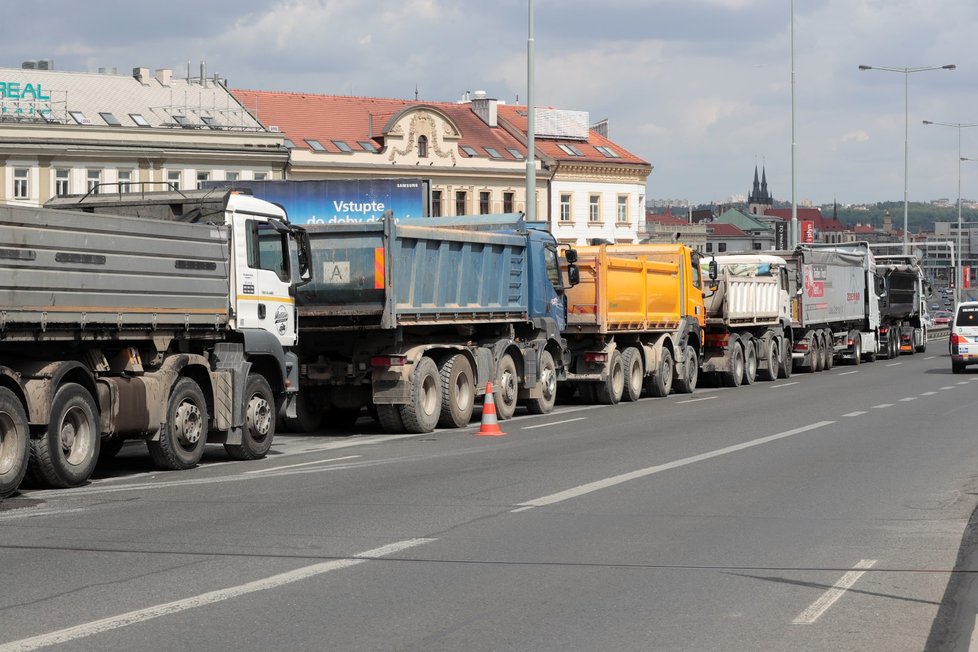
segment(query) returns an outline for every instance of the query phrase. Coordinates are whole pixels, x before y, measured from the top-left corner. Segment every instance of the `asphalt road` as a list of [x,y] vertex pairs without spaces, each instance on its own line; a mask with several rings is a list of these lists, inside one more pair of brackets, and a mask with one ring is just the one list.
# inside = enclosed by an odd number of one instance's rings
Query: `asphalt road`
[[385,436],[364,418],[353,435],[280,436],[267,460],[231,464],[216,447],[198,469],[177,473],[153,473],[142,447],[129,448],[89,486],[63,491],[27,491],[0,504],[0,650],[245,650],[967,650],[975,623],[975,533],[969,525],[978,502],[977,372],[952,376],[945,341],[935,341],[927,353],[734,389],[717,388],[611,407],[566,405],[551,415],[502,422],[505,437],[477,437],[474,428],[415,436]]

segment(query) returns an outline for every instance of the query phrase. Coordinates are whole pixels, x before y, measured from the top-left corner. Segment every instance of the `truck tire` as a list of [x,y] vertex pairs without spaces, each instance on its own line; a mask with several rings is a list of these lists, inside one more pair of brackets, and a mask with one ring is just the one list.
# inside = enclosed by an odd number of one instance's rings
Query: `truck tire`
[[662,348],[661,355],[656,368],[651,375],[645,378],[645,387],[650,397],[665,397],[669,395],[672,389],[673,380],[675,371],[675,366],[671,352],[667,348]]
[[384,431],[391,434],[401,434],[405,432],[405,427],[401,418],[399,405],[376,405],[377,419]]
[[785,337],[781,341],[781,351],[781,364],[778,371],[778,379],[789,379],[794,371],[793,352],[793,342]]
[[861,335],[857,332],[854,331],[848,335],[853,340],[852,349],[852,355],[851,364],[858,365],[861,363],[862,356],[861,341]]
[[632,347],[625,350],[623,354],[623,364],[625,375],[625,381],[622,398],[625,402],[631,402],[638,401],[641,396],[645,379],[641,353],[637,348]]
[[613,405],[619,403],[624,389],[625,377],[621,353],[616,349],[610,355],[608,366],[608,372],[606,380],[595,385],[596,398],[598,403],[606,405]]
[[693,392],[697,384],[699,377],[699,363],[697,351],[691,346],[687,345],[685,351],[686,356],[684,365],[685,373],[684,377],[675,376],[673,383],[673,388],[675,392],[683,394],[689,394]]
[[751,339],[747,339],[744,345],[744,372],[743,385],[752,385],[755,381],[757,374],[757,356],[755,342]]
[[475,401],[475,384],[471,364],[466,356],[462,354],[454,354],[446,357],[442,362],[440,372],[441,396],[441,409],[438,425],[445,428],[459,428],[468,425],[471,420]]
[[542,386],[542,394],[540,398],[531,398],[526,400],[526,407],[531,414],[548,414],[553,410],[557,397],[557,385],[556,366],[552,354],[548,351],[543,351],[540,360],[540,382]]
[[506,420],[512,418],[517,408],[519,384],[518,374],[515,362],[510,354],[506,354],[500,359],[497,369],[496,379],[493,384],[493,396],[498,420]]
[[821,338],[819,333],[816,332],[811,336],[810,343],[811,372],[814,373],[822,371],[824,360],[824,352]]
[[915,329],[914,332],[915,338],[919,332],[919,337],[920,341],[915,347],[915,351],[919,353],[925,353],[927,348],[927,343],[926,338],[922,330]]
[[49,424],[39,438],[32,439],[29,466],[35,479],[51,487],[63,488],[81,485],[88,480],[97,464],[100,446],[100,438],[97,407],[93,398],[85,388],[75,383],[66,383],[58,388],[51,404],[51,414]]
[[831,370],[834,365],[834,339],[832,333],[829,331],[825,331],[823,339],[823,351],[824,355],[823,360],[823,370]]
[[0,500],[14,493],[22,481],[27,470],[30,452],[28,419],[24,408],[12,391],[4,387],[0,387]]
[[166,412],[166,419],[160,431],[159,440],[147,442],[147,447],[153,464],[160,470],[182,470],[192,468],[200,461],[205,447],[208,421],[206,401],[202,391],[197,383],[189,377],[182,377],[174,385],[171,390]]
[[437,424],[440,416],[442,399],[440,375],[436,363],[429,357],[423,357],[418,360],[412,375],[410,402],[400,406],[401,419],[407,432],[416,433],[425,433],[433,431]]
[[259,374],[248,374],[245,396],[249,399],[246,409],[246,421],[242,434],[241,444],[223,444],[229,457],[236,460],[253,460],[265,457],[271,446],[275,434],[276,422],[274,395],[267,380]]
[[758,373],[758,378],[763,381],[772,381],[776,380],[779,374],[780,360],[780,352],[777,339],[773,336],[764,338],[763,342],[765,350],[764,356],[765,364],[763,368],[759,368]]
[[734,343],[730,356],[729,370],[721,372],[721,381],[725,387],[739,387],[744,376],[744,359],[743,350],[739,343]]

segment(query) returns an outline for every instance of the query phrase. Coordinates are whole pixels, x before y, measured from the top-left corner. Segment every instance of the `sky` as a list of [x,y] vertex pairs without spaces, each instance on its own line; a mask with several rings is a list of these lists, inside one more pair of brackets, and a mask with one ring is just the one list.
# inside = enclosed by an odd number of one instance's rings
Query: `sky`
[[[777,201],[792,201],[792,89],[794,85],[796,202],[847,204],[903,200],[905,142],[909,153],[907,184],[910,202],[958,198],[958,134],[963,157],[977,159],[961,163],[961,196],[978,198],[978,129],[922,125],[922,121],[978,124],[978,64],[974,41],[978,32],[978,3],[974,0],[794,0],[794,72],[792,76],[791,0],[534,0],[535,105],[589,112],[592,123],[608,119],[612,140],[652,164],[646,196],[699,203],[724,202],[750,192],[755,165],[766,170],[769,188]],[[57,70],[88,71],[115,67],[122,75],[137,67],[199,73],[201,60],[233,88],[411,99],[457,102],[466,91],[480,90],[509,104],[527,102],[528,0],[169,0],[165,2],[98,0],[82,8],[75,0],[47,0],[43,2],[4,2],[0,33],[0,67],[19,67],[24,60],[53,59]],[[914,72],[859,71],[859,64],[900,69],[956,64],[957,69]]]

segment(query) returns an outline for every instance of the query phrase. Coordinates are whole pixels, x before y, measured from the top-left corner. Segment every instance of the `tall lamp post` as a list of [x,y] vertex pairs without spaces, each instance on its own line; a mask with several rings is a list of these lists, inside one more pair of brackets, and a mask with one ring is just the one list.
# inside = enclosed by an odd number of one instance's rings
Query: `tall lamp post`
[[[960,199],[959,202],[958,234],[958,246],[960,246],[962,226],[960,208]],[[960,178],[960,165],[962,161],[978,162],[977,158],[961,157],[959,155],[959,180]],[[969,234],[969,251],[971,246],[971,239]],[[959,260],[961,259],[963,252],[959,256]],[[960,288],[962,284],[958,283],[958,287]],[[968,125],[971,126],[978,126],[978,125]],[[960,295],[956,294],[957,298]]]
[[958,254],[958,264],[955,273],[955,287],[954,294],[955,306],[960,302],[960,293],[962,285],[963,260],[963,252],[961,244],[962,218],[961,173],[961,162],[968,159],[961,157],[961,130],[965,128],[978,126],[978,123],[954,123],[940,122],[924,120],[923,125],[932,125],[953,127],[957,129],[958,139],[958,183],[957,206],[958,211],[956,249]]
[[935,70],[953,70],[957,67],[954,63],[942,66],[918,67],[888,67],[861,65],[857,66],[859,70],[874,70],[903,73],[905,77],[905,117],[904,170],[904,215],[903,238],[903,251],[905,255],[909,253],[908,240],[908,145],[909,123],[909,78],[911,73]]

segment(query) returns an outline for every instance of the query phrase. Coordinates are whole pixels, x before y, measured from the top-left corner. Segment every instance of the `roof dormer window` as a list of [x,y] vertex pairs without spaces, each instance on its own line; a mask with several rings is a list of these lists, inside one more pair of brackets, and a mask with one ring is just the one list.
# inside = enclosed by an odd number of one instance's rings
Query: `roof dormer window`
[[91,121],[83,112],[79,111],[69,111],[69,115],[74,119],[77,124],[82,125],[91,125]]
[[332,143],[342,152],[353,152],[352,148],[343,140],[332,140]]
[[100,112],[99,115],[104,121],[107,125],[117,127],[121,127],[122,123],[110,112]]
[[305,143],[306,142],[313,151],[322,152],[327,151],[325,147],[317,140],[313,139],[306,139]]
[[461,149],[467,156],[472,157],[478,157],[479,155],[477,151],[473,148],[469,146],[462,146]]
[[130,113],[129,116],[132,120],[137,126],[147,128],[151,126],[149,122],[139,113]]

